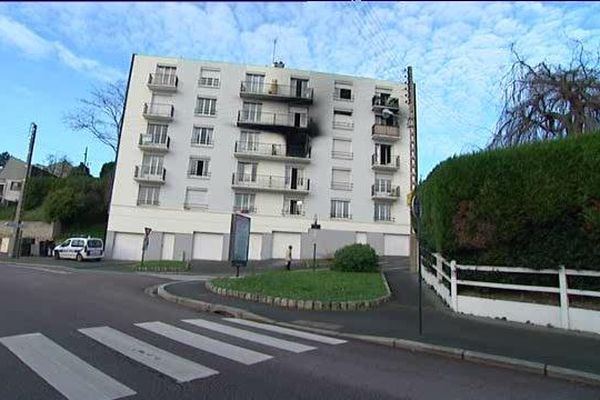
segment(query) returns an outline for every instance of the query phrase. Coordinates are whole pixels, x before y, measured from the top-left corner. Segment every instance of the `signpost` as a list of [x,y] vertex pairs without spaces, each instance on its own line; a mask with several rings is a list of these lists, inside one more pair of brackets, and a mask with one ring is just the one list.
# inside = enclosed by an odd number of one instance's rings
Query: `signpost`
[[316,242],[317,234],[317,230],[321,229],[321,225],[319,224],[318,223],[318,218],[316,214],[315,216],[314,222],[311,226],[313,238],[313,271],[317,270],[316,269],[316,249],[317,245]]
[[147,250],[149,243],[149,236],[152,230],[151,228],[147,227],[144,228],[145,232],[143,242],[142,252],[141,261],[141,267],[143,268],[144,259],[146,250]]
[[250,232],[251,218],[247,216],[237,213],[232,214],[230,229],[229,252],[229,260],[236,269],[236,277],[239,277],[239,269],[246,266],[248,261],[249,246]]

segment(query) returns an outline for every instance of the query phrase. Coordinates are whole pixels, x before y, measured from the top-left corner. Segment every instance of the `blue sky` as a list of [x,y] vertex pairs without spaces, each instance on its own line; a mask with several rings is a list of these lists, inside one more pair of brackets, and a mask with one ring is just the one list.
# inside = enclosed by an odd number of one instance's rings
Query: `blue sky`
[[92,87],[117,79],[126,79],[132,52],[254,64],[270,63],[273,38],[278,37],[277,55],[291,67],[403,81],[405,65],[413,65],[418,88],[420,170],[423,177],[439,162],[454,154],[475,150],[486,146],[498,115],[501,97],[499,81],[509,68],[511,42],[531,62],[547,61],[555,63],[568,61],[573,40],[580,40],[591,50],[600,49],[600,3],[535,3],[417,3],[396,2],[389,3],[0,3],[0,107],[3,116],[0,128],[0,150],[25,158],[30,121],[36,121],[39,127],[34,161],[43,162],[48,155],[66,155],[74,162],[82,161],[85,146],[89,147],[88,159],[95,174],[103,163],[112,159],[112,151],[88,136],[70,131],[63,122],[63,114],[77,106],[77,99],[85,97]]

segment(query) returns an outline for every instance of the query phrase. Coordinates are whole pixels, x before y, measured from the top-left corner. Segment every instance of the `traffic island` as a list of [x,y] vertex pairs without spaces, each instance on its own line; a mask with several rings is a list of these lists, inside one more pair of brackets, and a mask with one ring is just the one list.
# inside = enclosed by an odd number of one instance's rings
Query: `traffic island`
[[233,297],[291,309],[325,311],[354,311],[372,309],[387,301],[391,295],[389,286],[384,275],[379,272],[370,273],[348,272],[342,272],[326,270],[301,270],[297,271],[272,271],[241,278],[221,278],[206,282],[206,288],[210,291],[219,295]]
[[154,272],[188,272],[191,270],[191,266],[189,262],[184,261],[170,260],[152,260],[150,261],[144,261],[142,265],[142,263],[138,263],[132,266],[133,271]]

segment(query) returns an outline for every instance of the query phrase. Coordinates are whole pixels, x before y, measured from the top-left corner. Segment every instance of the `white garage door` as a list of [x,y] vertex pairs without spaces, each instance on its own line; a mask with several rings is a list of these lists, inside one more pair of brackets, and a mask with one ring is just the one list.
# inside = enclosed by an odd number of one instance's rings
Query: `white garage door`
[[222,260],[223,242],[223,237],[221,234],[199,233],[194,233],[193,242],[193,259],[216,260]]
[[143,240],[143,235],[139,234],[119,233],[115,234],[112,257],[113,259],[122,260],[140,260],[141,256]]
[[250,235],[249,246],[249,254],[248,256],[250,260],[260,260],[261,258],[262,240],[262,234],[252,234]]
[[409,236],[405,235],[398,235],[384,234],[384,255],[397,256],[409,256]]
[[173,234],[168,233],[164,233],[163,235],[162,242],[161,259],[164,260],[172,260],[173,258],[174,249],[175,235]]
[[293,259],[300,259],[301,234],[291,233],[273,232],[273,237],[272,258],[285,259],[287,251],[289,245],[292,245],[292,255]]

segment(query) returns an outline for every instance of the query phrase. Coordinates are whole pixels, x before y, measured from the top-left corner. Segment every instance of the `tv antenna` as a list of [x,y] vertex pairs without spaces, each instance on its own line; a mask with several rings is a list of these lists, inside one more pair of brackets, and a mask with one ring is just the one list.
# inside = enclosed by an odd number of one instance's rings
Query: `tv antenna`
[[275,62],[275,57],[277,41],[277,39],[276,37],[273,41],[273,45],[272,60],[272,64],[276,63]]

